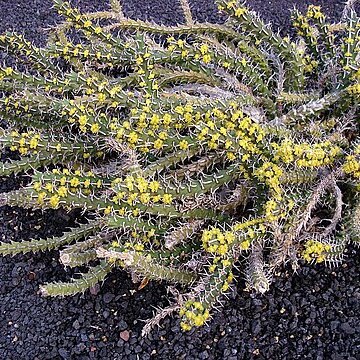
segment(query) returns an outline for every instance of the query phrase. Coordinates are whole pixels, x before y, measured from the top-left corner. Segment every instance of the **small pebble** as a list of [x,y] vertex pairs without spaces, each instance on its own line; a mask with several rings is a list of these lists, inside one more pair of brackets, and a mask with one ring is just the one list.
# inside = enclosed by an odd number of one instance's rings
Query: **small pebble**
[[121,331],[120,334],[120,338],[126,342],[129,340],[130,336],[130,335],[129,331],[125,330],[123,331]]

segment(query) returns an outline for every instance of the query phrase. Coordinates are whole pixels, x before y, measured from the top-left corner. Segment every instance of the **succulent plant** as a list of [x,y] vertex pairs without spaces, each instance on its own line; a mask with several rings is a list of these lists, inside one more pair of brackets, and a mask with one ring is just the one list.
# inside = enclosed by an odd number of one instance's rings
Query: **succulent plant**
[[349,2],[340,23],[330,25],[318,6],[310,6],[306,14],[294,11],[292,17],[297,36],[292,39],[275,32],[241,1],[218,1],[219,8],[228,18],[223,24],[199,23],[193,20],[188,1],[182,0],[186,24],[169,26],[125,18],[119,1],[112,0],[110,11],[82,14],[66,1],[54,0],[54,7],[66,20],[50,30],[48,43],[40,49],[14,32],[0,35],[0,49],[14,57],[16,65],[0,67],[0,116],[6,121],[0,132],[1,148],[11,150],[14,160],[0,164],[0,175],[28,173],[31,177],[29,184],[17,190],[1,194],[0,205],[47,209],[83,209],[87,221],[58,237],[0,243],[0,253],[5,255],[59,249],[61,262],[67,267],[88,266],[88,272],[68,283],[52,283],[41,286],[43,295],[62,296],[82,292],[102,280],[115,266],[129,270],[135,281],[162,280],[179,285],[173,304],[159,312],[144,328],[145,333],[167,315],[179,310],[182,330],[203,325],[211,316],[211,310],[219,305],[233,283],[233,267],[240,263],[250,287],[262,293],[268,290],[273,273],[289,262],[296,269],[300,261],[338,263],[350,241],[358,245],[360,168],[359,117],[360,72],[359,68],[360,20]]

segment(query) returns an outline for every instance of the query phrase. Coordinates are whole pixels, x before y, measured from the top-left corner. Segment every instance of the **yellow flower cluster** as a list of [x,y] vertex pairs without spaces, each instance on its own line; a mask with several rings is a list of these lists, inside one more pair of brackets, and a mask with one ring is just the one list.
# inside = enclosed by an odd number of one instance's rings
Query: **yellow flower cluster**
[[106,121],[106,116],[104,113],[100,115],[98,120],[95,120],[95,110],[90,106],[82,104],[80,105],[75,104],[75,100],[70,100],[70,108],[62,113],[67,116],[67,121],[71,124],[78,123],[80,131],[84,133],[89,132],[93,134],[98,134],[101,129],[101,121]]
[[[232,226],[233,231],[240,231],[259,224],[263,223],[266,220],[262,218],[254,218],[241,223],[237,223]],[[261,230],[262,229],[265,229],[262,224]]]
[[28,153],[32,153],[36,154],[38,152],[37,150],[39,146],[39,141],[41,137],[40,133],[35,133],[31,131],[19,133],[19,132],[15,130],[10,133],[11,139],[11,143],[10,150],[13,151],[18,151],[22,155],[27,155]]
[[266,219],[271,222],[276,220],[281,216],[280,211],[280,207],[278,202],[273,199],[269,199],[264,205],[263,207],[264,209]]
[[265,133],[260,126],[252,121],[249,117],[245,117],[242,111],[237,109],[237,104],[233,104],[230,109],[225,112],[216,107],[208,110],[202,114],[198,111],[196,111],[191,103],[176,106],[173,110],[174,113],[169,112],[164,114],[152,113],[150,106],[151,102],[149,98],[141,110],[135,109],[131,110],[131,118],[123,122],[121,127],[111,123],[110,128],[116,132],[116,140],[125,142],[132,148],[136,147],[143,152],[147,152],[151,149],[160,150],[165,146],[167,140],[173,139],[172,143],[177,143],[180,150],[187,150],[191,144],[188,139],[173,138],[172,129],[179,130],[191,127],[195,127],[196,140],[200,141],[212,151],[220,147],[228,151],[226,154],[229,160],[235,160],[237,150],[242,149],[242,161],[246,161],[250,158],[250,154],[260,153],[257,144],[263,140]]
[[10,47],[17,50],[17,51],[26,56],[30,56],[34,54],[38,54],[41,50],[35,46],[30,42],[25,39],[23,35],[18,34],[14,33],[9,33],[11,34],[6,34],[0,35],[0,42],[2,45],[5,44]]
[[360,82],[356,82],[358,83],[355,83],[347,87],[347,92],[352,95],[355,96],[359,97],[360,95]]
[[324,244],[319,241],[313,240],[308,240],[305,244],[305,249],[303,250],[302,255],[303,259],[307,261],[308,262],[312,262],[310,261],[315,260],[317,264],[318,263],[324,262],[326,259],[327,253],[331,250],[331,246],[328,244]]
[[[180,310],[179,314],[182,318],[181,327],[183,331],[187,331],[191,330],[194,326],[198,327],[203,325],[206,322],[210,315],[206,305],[198,301],[190,300],[184,304]],[[218,284],[216,284],[216,287],[221,286],[221,292],[226,292],[229,288],[230,284],[233,280],[234,276],[231,270],[231,267],[233,263],[229,258],[224,258],[220,261],[220,257],[215,257],[213,264],[209,267],[210,273],[213,273],[218,266],[220,271],[217,278]],[[222,272],[227,271],[224,273]]]
[[[172,194],[164,193],[164,190],[160,188],[160,183],[155,180],[148,180],[143,177],[139,176],[134,176],[130,175],[123,179],[117,178],[112,183],[112,187],[116,194],[111,200],[116,204],[121,204],[123,201],[129,205],[134,205],[138,203],[145,205],[151,203],[155,204],[160,202],[166,205],[171,204],[173,200]],[[161,190],[161,194],[157,193]]]
[[201,59],[205,64],[209,64],[211,62],[212,58],[212,54],[209,49],[209,46],[206,44],[202,44],[199,49],[199,52],[195,53],[194,59]]
[[190,60],[196,60],[201,61],[206,64],[210,63],[212,59],[212,53],[211,53],[208,45],[204,43],[194,46],[190,46],[185,40],[181,39],[176,40],[175,38],[171,36],[167,40],[168,45],[167,49],[173,53],[178,53],[182,59],[189,61]]
[[[197,111],[191,103],[176,106],[171,112],[162,113],[152,112],[150,99],[146,99],[143,106],[131,109],[131,117],[120,125],[117,121],[111,122],[109,127],[118,141],[125,142],[132,149],[137,149],[145,154],[151,150],[160,151],[168,144],[177,145],[178,149],[185,151],[197,140],[204,146],[211,150],[215,150],[219,148],[226,150],[227,160],[234,161],[237,157],[237,153],[241,150],[243,162],[249,160],[252,154],[260,153],[258,146],[266,134],[259,124],[255,123],[241,111],[236,103],[232,103],[228,109],[224,111],[216,107],[211,108],[204,112]],[[197,139],[190,138],[186,139],[174,134],[174,130],[179,131],[186,128],[191,128]]]
[[134,69],[139,76],[138,81],[138,86],[144,90],[145,94],[144,96],[148,100],[155,95],[159,89],[159,84],[157,81],[157,74],[154,70],[154,63],[153,58],[151,54],[146,47],[142,52],[142,53],[138,55],[135,61],[136,65]]
[[130,233],[132,240],[134,241],[125,243],[125,247],[130,248],[136,251],[142,251],[144,250],[144,246],[143,244],[149,243],[150,239],[151,241],[151,245],[158,245],[158,241],[155,236],[156,235],[156,231],[153,227],[153,229],[146,231],[142,231],[134,230]]
[[298,29],[297,34],[301,36],[302,36],[310,41],[311,45],[317,45],[316,29],[310,25],[307,17],[299,14],[293,23],[293,26]]
[[238,7],[236,8],[234,13],[236,17],[240,18],[241,17],[245,14],[247,14],[248,10],[247,8],[243,7]]
[[314,19],[325,20],[325,16],[324,13],[321,12],[321,6],[309,5],[306,15],[306,17],[310,19]]
[[313,59],[310,55],[307,55],[303,57],[302,60],[304,67],[304,71],[307,73],[312,73],[314,70],[318,68],[319,62]]
[[171,36],[167,38],[167,41],[168,45],[167,49],[172,52],[178,50],[183,51],[182,53],[182,57],[185,58],[188,54],[188,50],[185,49],[190,47],[189,46],[189,45],[185,40],[181,39],[176,40],[173,36]]
[[71,8],[69,4],[64,4],[64,10],[58,10],[59,14],[63,14],[67,17],[67,21],[75,24],[75,29],[82,29],[82,30],[86,36],[93,35],[107,41],[105,50],[98,46],[96,53],[94,53],[91,47],[84,46],[85,48],[80,44],[75,45],[71,43],[57,42],[55,43],[56,47],[52,54],[55,57],[63,56],[65,60],[69,60],[72,58],[79,58],[85,61],[89,58],[92,60],[100,60],[108,66],[113,68],[113,64],[110,60],[117,56],[114,54],[110,54],[111,48],[111,44],[108,43],[112,38],[110,33],[104,31],[102,27],[93,24],[93,22],[84,15],[80,14],[78,9],[74,8]]
[[[144,153],[148,152],[151,150],[160,151],[165,147],[166,143],[170,136],[175,136],[170,133],[174,130],[180,130],[196,124],[201,119],[201,112],[195,112],[193,107],[190,103],[183,105],[179,105],[174,108],[173,112],[157,113],[151,111],[151,100],[147,98],[143,107],[131,109],[131,117],[123,123],[121,127],[111,123],[110,126],[111,130],[115,131],[115,136],[118,141],[125,142],[133,149],[135,148]],[[186,150],[189,146],[189,142],[183,139],[178,141],[178,146],[180,150]]]
[[356,156],[352,155],[348,155],[350,156],[347,156],[342,168],[345,173],[353,176],[354,177],[359,179],[360,177],[360,163]]
[[2,68],[0,66],[0,80],[1,80],[6,76],[10,76],[14,71],[12,67]]
[[[236,136],[239,140],[237,143],[242,149],[251,154],[255,154],[260,152],[256,144],[261,143],[265,135],[265,133],[259,124],[256,123],[251,120],[250,117],[240,117],[238,121],[238,128],[236,132]],[[237,113],[235,112],[231,118],[237,117]]]
[[[233,280],[234,276],[232,272],[230,271],[227,277],[223,283],[221,290],[222,292],[226,292],[229,288],[230,284]],[[228,259],[228,266],[232,264]],[[223,262],[225,261],[224,259]]]
[[84,173],[79,170],[77,170],[72,173],[67,169],[59,170],[55,168],[52,172],[53,176],[49,176],[49,179],[44,179],[37,181],[32,184],[32,188],[37,192],[37,201],[40,206],[47,202],[53,208],[57,208],[60,203],[61,199],[65,199],[70,194],[74,194],[80,192],[85,195],[90,194],[90,188],[101,188],[103,182],[99,179],[96,179],[92,172],[88,172]]
[[248,116],[244,116],[243,110],[237,109],[237,104],[232,104],[229,110],[225,112],[217,108],[213,108],[205,113],[202,125],[197,127],[198,134],[197,136],[197,140],[202,141],[206,141],[205,145],[211,150],[214,150],[220,148],[227,150],[227,157],[231,162],[237,158],[236,154],[240,149],[242,154],[241,160],[244,162],[250,158],[250,154],[254,154],[261,153],[257,145],[259,143],[263,140],[265,133],[261,127],[250,119]]
[[217,269],[227,267],[232,266],[233,262],[231,261],[230,257],[225,256],[215,256],[213,259],[212,263],[209,267],[208,269],[210,273],[214,273]]
[[[151,245],[158,245],[158,240],[154,237],[156,233],[156,229],[152,229],[148,231],[142,231],[134,230],[129,234],[131,237],[131,241],[126,241],[123,245],[125,251],[130,251],[143,252],[145,249],[145,244],[150,242],[151,239]],[[112,242],[111,246],[114,248],[119,248],[121,243],[119,240],[116,240]]]
[[298,144],[294,143],[292,140],[286,139],[279,144],[275,143],[271,144],[274,150],[273,160],[277,162],[283,162],[286,164],[293,164],[299,167],[319,167],[332,164],[341,153],[341,147],[334,145],[329,141],[313,144],[304,143]]
[[223,232],[218,228],[214,228],[210,230],[204,230],[202,234],[202,244],[205,251],[218,255],[223,256],[227,254],[229,250],[229,246],[234,242],[235,238],[235,234],[231,231],[227,231]]
[[287,201],[284,201],[281,196],[276,196],[278,197],[271,198],[267,200],[263,206],[265,218],[264,219],[268,222],[272,222],[286,217],[289,213],[294,207],[295,206],[295,202],[291,199]]
[[266,162],[262,164],[263,165],[255,170],[254,171],[254,176],[259,180],[264,182],[273,192],[276,199],[281,199],[280,179],[283,173],[282,169],[277,165],[274,163],[270,162]]
[[241,223],[237,223],[232,226],[233,232],[239,232],[240,236],[243,240],[240,243],[240,250],[248,250],[250,246],[252,241],[260,234],[264,234],[266,232],[266,228],[263,223],[269,219],[265,218],[254,218]]
[[191,330],[193,326],[199,327],[203,325],[208,319],[210,315],[209,310],[205,308],[201,302],[189,300],[184,305],[181,309],[179,313],[184,319],[180,324],[182,330],[187,331]]
[[[84,60],[91,58],[99,60],[101,59],[107,61],[105,60],[110,60],[111,57],[109,53],[107,57],[102,54],[103,53],[98,52],[96,53],[90,52],[90,50],[83,45],[79,44],[74,45],[70,43],[63,44],[57,41],[56,45],[58,46],[54,52],[52,56],[58,57],[62,57],[69,62],[73,58],[78,58]],[[90,96],[93,92],[87,92]]]
[[[129,251],[135,251],[140,253],[144,251],[145,247],[144,244],[143,244],[139,242],[126,242],[124,245],[125,249]],[[139,235],[135,232],[135,234],[132,234],[132,236],[135,235],[134,237]]]
[[309,40],[310,44],[314,46],[317,45],[317,29],[309,24],[309,20],[315,20],[319,21],[323,23],[325,19],[325,15],[321,11],[319,6],[310,5],[307,12],[305,16],[298,13],[293,22],[293,26],[298,29],[298,35],[302,36]]
[[218,5],[218,9],[221,11],[225,10],[226,9],[231,10],[233,11],[235,16],[239,18],[243,15],[246,14],[247,14],[248,10],[247,8],[237,6],[237,1],[232,0],[228,2],[223,2],[223,3]]

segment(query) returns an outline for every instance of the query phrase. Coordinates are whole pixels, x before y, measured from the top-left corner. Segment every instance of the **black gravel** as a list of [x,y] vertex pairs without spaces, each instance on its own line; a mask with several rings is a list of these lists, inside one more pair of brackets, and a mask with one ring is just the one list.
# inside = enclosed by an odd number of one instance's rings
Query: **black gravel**
[[[38,286],[45,282],[69,279],[71,273],[64,270],[59,264],[57,252],[32,255],[0,258],[0,359],[10,360],[77,359],[187,359],[282,359],[351,360],[360,359],[360,291],[359,284],[360,262],[359,251],[350,248],[347,260],[339,267],[332,269],[321,266],[304,266],[296,275],[288,271],[276,278],[270,291],[264,296],[257,295],[244,291],[244,283],[240,281],[235,292],[226,303],[222,311],[216,314],[209,326],[185,334],[179,331],[177,319],[166,319],[160,331],[154,331],[147,339],[140,336],[142,320],[152,316],[153,306],[164,306],[168,303],[165,284],[151,283],[141,291],[137,291],[126,273],[119,271],[113,272],[101,287],[85,294],[63,299],[44,299],[38,293]],[[67,214],[60,211],[35,212],[3,207],[0,211],[0,239],[22,239],[60,234],[66,227],[75,224],[76,213]],[[12,29],[22,33],[38,45],[46,40],[44,29],[56,23],[59,19],[53,11],[49,0],[0,0],[0,32]],[[173,0],[126,0],[123,5],[127,16],[171,24],[180,23],[183,18],[179,11],[179,5]],[[296,0],[279,0],[273,1],[251,0],[249,4],[278,29],[289,27],[288,12],[295,4],[303,9],[309,2]],[[221,21],[212,0],[191,0],[192,9],[198,21]],[[321,0],[313,3],[324,5],[326,12],[332,20],[338,20],[342,10],[342,1]],[[80,0],[76,2],[83,10],[97,10],[106,8],[103,0]],[[0,181],[0,191],[8,191],[27,179],[10,179]]]

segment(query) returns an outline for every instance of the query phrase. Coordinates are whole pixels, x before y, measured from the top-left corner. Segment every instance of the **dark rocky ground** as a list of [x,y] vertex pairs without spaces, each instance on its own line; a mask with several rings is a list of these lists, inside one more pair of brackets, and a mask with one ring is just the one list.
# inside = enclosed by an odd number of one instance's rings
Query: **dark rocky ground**
[[[147,338],[140,338],[142,320],[152,316],[153,306],[167,305],[166,286],[153,282],[140,291],[133,291],[134,287],[126,274],[120,271],[114,272],[97,292],[57,300],[41,298],[38,294],[38,288],[41,283],[69,278],[70,274],[59,265],[57,252],[33,255],[0,258],[0,359],[10,360],[75,359],[200,359],[316,359],[351,360],[360,359],[360,290],[359,286],[360,260],[359,251],[350,248],[347,260],[339,267],[332,269],[321,266],[305,266],[296,274],[286,272],[276,279],[270,291],[264,296],[243,292],[244,284],[240,281],[235,292],[220,313],[216,313],[209,327],[185,334],[179,331],[177,319],[166,319],[160,331],[155,331]],[[19,31],[38,44],[47,39],[43,29],[57,22],[58,18],[51,9],[51,0],[0,0],[0,32],[11,29]],[[20,239],[58,234],[74,221],[74,214],[51,212],[44,213],[5,208],[0,208],[0,239]],[[182,22],[175,0],[126,0],[124,8],[128,16],[168,23]],[[309,1],[297,0],[251,0],[249,4],[278,29],[288,28],[288,9],[296,5],[303,9]],[[212,0],[190,0],[194,13],[199,20],[217,21]],[[312,1],[324,6],[326,13],[334,20],[338,19],[342,10],[342,2],[335,0]],[[86,10],[102,9],[104,0],[78,0],[80,7]],[[0,191],[10,190],[23,179],[0,180]],[[126,342],[119,336],[122,331],[129,331],[130,338]]]

